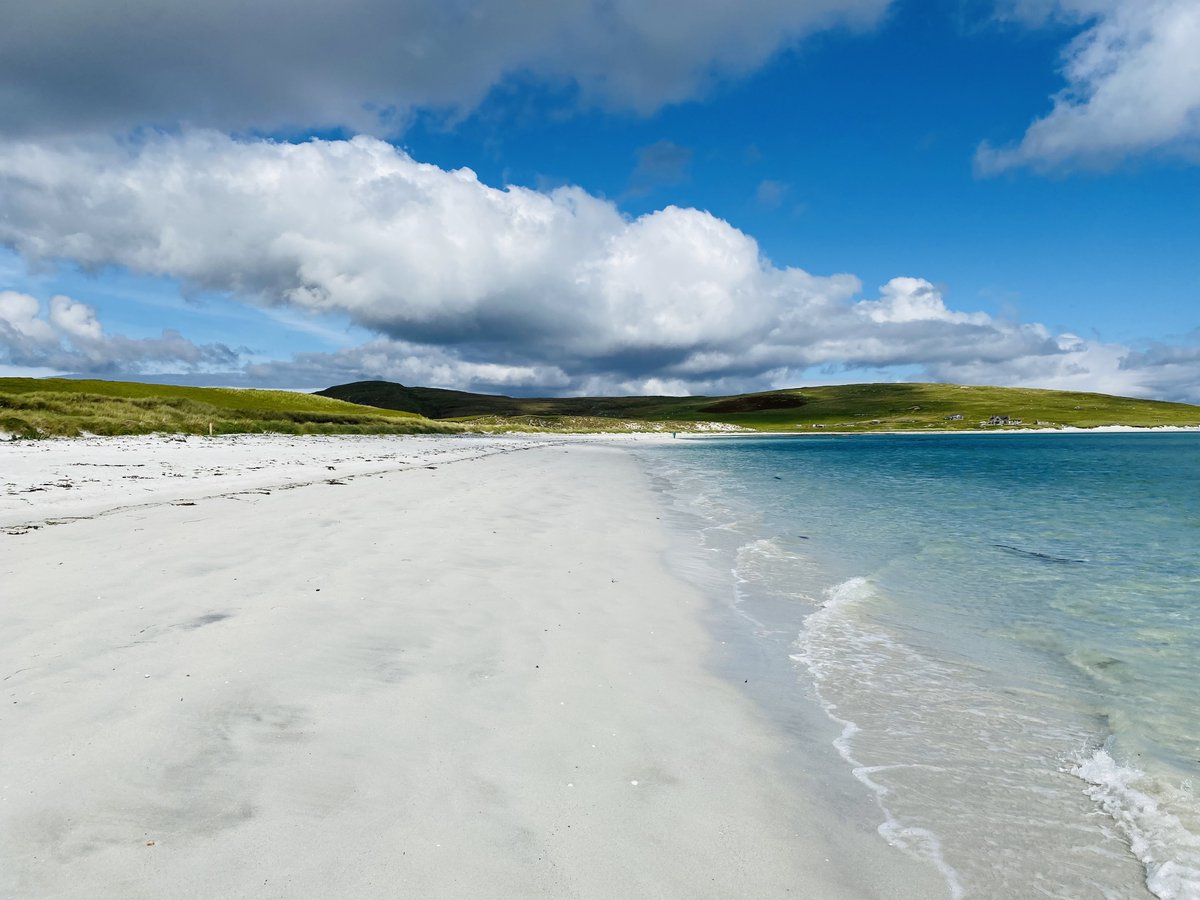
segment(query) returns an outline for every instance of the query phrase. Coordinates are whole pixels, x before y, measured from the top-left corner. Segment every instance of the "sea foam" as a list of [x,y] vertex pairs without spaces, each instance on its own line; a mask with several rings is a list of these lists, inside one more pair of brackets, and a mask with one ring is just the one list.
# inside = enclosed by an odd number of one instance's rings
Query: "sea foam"
[[[884,770],[902,768],[929,768],[918,764],[899,766],[865,766],[854,756],[853,741],[860,728],[855,722],[843,717],[822,688],[825,680],[836,672],[836,657],[847,639],[856,639],[864,647],[888,640],[880,635],[869,635],[846,617],[847,610],[872,596],[872,586],[865,577],[851,577],[829,588],[819,609],[807,617],[804,629],[794,643],[792,660],[807,667],[814,679],[816,697],[829,716],[843,728],[833,743],[839,754],[851,767],[855,778],[872,792],[884,818],[877,831],[890,845],[934,866],[942,875],[954,900],[966,896],[960,875],[945,858],[940,837],[930,829],[903,823],[894,814],[885,801],[891,790],[873,777]],[[839,639],[831,639],[836,632]]]
[[1141,787],[1148,776],[1135,767],[1118,764],[1106,749],[1100,747],[1068,770],[1089,785],[1087,792],[1105,814],[1115,821],[1128,840],[1131,850],[1145,867],[1147,888],[1160,900],[1197,900],[1200,896],[1200,837],[1188,830],[1181,820]]

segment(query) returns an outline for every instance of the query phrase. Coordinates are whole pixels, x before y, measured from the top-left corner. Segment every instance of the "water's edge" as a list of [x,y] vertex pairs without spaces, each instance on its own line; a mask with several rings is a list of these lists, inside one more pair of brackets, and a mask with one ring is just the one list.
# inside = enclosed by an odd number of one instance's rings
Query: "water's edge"
[[[677,540],[671,566],[713,599],[713,631],[723,649],[714,664],[772,719],[792,744],[821,814],[834,826],[876,833],[877,861],[885,867],[902,853],[939,875],[947,896],[1088,896],[1190,900],[1200,897],[1200,837],[1172,812],[1193,809],[1190,780],[1170,785],[1130,764],[1131,747],[1115,752],[1111,699],[1087,680],[1113,664],[1109,658],[1040,643],[1022,630],[1037,629],[1036,609],[1028,622],[1012,620],[1012,634],[959,653],[936,634],[938,606],[917,610],[918,620],[904,619],[911,610],[874,582],[874,558],[848,553],[849,566],[829,567],[819,531],[807,535],[755,513],[773,498],[764,493],[761,472],[755,495],[739,506],[740,471],[710,472],[673,463],[674,447],[633,450],[663,504],[665,518]],[[917,541],[900,574],[967,566],[960,554],[984,547],[999,560],[986,565],[1012,568],[1040,592],[1045,583],[1052,613],[1073,621],[1052,592],[1059,567],[1098,566],[1096,578],[1133,578],[1114,587],[1137,592],[1138,578],[1066,545],[1021,542],[1018,534],[988,544],[938,545],[936,539]],[[950,614],[967,619],[973,614],[970,597]],[[916,718],[911,727],[895,717],[902,705]],[[939,797],[953,809],[939,817]]]
[[[709,663],[722,678],[735,685],[774,725],[789,749],[783,765],[793,774],[811,813],[836,845],[846,848],[843,858],[829,861],[840,870],[842,882],[858,885],[864,898],[923,898],[960,896],[936,861],[890,840],[882,823],[878,796],[865,788],[857,773],[846,767],[838,746],[843,727],[825,709],[814,682],[793,660],[795,628],[774,627],[755,618],[741,593],[735,564],[706,538],[724,526],[702,517],[664,472],[658,459],[638,452],[633,452],[659,502],[672,544],[667,561],[670,569],[711,600],[706,624],[718,649]],[[820,608],[814,605],[803,609],[804,616]]]

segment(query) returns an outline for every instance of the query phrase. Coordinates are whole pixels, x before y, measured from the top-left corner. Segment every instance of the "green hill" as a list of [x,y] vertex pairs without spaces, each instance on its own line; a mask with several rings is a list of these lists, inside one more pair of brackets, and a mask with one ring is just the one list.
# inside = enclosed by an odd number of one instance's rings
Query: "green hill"
[[[1200,407],[1087,393],[931,384],[879,384],[830,386],[717,397],[630,397],[518,398],[401,385],[377,380],[337,386],[314,395],[282,391],[192,387],[63,379],[0,378],[0,433],[24,437],[167,432],[201,434],[258,432],[403,434],[470,430],[607,431],[704,429],[710,423],[762,431],[906,431],[990,428],[1200,425]],[[1022,421],[1020,425],[983,425],[993,416]]]
[[95,380],[0,378],[0,432],[23,437],[72,436],[87,433],[110,435],[163,432],[201,434],[213,433],[278,432],[301,434],[322,433],[373,433],[382,434],[461,430],[454,426],[433,422],[411,412],[386,409],[367,409],[360,405],[309,394],[281,391],[190,387]]
[[[573,419],[587,419],[586,431],[597,427],[589,420],[631,420],[677,426],[681,430],[704,421],[763,431],[833,430],[838,431],[955,430],[1024,427],[1063,427],[1200,425],[1200,406],[1111,396],[1102,394],[1031,389],[935,384],[870,384],[826,386],[717,397],[620,397],[520,398],[405,386],[381,380],[334,386],[318,393],[322,396],[439,419],[502,425],[505,421],[554,428]],[[1015,424],[986,424],[994,416]]]

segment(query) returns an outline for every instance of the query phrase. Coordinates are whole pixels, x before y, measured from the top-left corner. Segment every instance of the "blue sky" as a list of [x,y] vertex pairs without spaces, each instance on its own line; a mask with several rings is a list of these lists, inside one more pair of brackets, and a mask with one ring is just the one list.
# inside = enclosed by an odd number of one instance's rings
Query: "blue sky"
[[[1085,389],[1200,402],[1200,69],[1200,0],[756,0],[733,13],[717,3],[462,3],[352,1],[332,28],[331,5],[273,0],[255,22],[224,1],[202,14],[137,0],[123,16],[66,0],[0,36],[0,374],[78,374],[307,388],[366,378],[514,393],[719,392],[859,380],[936,380]],[[144,35],[138,12],[158,14],[160,33]]]

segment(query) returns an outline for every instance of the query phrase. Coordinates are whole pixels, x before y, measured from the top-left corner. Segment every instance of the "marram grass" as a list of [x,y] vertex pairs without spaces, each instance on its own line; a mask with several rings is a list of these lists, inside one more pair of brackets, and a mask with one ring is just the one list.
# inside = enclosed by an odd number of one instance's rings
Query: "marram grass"
[[217,434],[266,432],[294,434],[401,434],[461,431],[463,427],[447,423],[438,423],[410,413],[377,409],[306,394],[281,391],[194,388],[122,382],[0,378],[0,432],[19,438],[58,436],[142,434],[156,433]]

